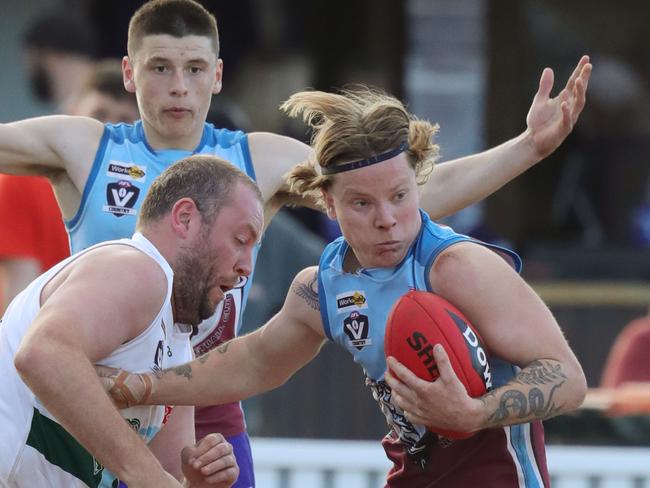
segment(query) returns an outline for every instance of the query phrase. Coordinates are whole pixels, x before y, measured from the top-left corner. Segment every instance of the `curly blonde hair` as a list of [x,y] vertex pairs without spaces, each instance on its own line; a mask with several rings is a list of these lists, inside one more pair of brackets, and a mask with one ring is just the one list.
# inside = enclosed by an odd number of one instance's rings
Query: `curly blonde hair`
[[323,207],[321,189],[328,189],[336,175],[325,176],[318,172],[316,166],[326,167],[368,158],[396,148],[404,143],[408,143],[407,157],[415,172],[417,184],[425,184],[438,157],[439,147],[432,140],[438,129],[438,125],[419,119],[408,112],[402,102],[384,92],[364,86],[355,86],[336,93],[317,91],[306,91],[295,93],[279,107],[291,117],[301,117],[313,130],[311,145],[315,152],[314,159],[298,165],[286,176],[291,192],[316,202]]

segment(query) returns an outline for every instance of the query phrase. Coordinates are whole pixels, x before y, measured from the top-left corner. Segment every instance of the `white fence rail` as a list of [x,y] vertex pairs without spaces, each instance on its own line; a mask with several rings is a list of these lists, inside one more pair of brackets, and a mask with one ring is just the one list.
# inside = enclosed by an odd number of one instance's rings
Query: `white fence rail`
[[[378,442],[294,439],[254,438],[252,442],[258,488],[381,488],[390,464]],[[650,488],[650,448],[585,447],[581,446],[548,446],[547,453],[553,488]]]

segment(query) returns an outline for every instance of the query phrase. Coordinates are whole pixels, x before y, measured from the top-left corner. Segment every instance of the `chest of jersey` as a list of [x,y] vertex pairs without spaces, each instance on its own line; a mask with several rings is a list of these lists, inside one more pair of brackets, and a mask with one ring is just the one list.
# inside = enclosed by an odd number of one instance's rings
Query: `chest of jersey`
[[72,220],[65,222],[70,238],[71,252],[75,253],[99,242],[132,236],[138,214],[148,189],[156,177],[174,162],[193,154],[210,154],[223,158],[254,178],[244,133],[214,129],[209,123],[205,126],[203,139],[194,151],[175,150],[171,149],[154,150],[146,142],[141,123],[133,125],[122,124],[116,125],[107,124],[83,193],[79,211]]

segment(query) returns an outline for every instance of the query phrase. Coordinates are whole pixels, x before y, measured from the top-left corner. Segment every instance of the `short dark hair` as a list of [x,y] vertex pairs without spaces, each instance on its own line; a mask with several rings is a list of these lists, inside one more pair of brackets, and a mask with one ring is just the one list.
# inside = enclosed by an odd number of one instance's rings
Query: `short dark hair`
[[227,161],[211,155],[194,155],[176,162],[160,174],[154,181],[148,191],[139,213],[137,227],[158,220],[169,212],[177,201],[183,198],[191,198],[195,203],[204,222],[208,224],[213,222],[220,209],[224,207],[235,189],[239,182],[251,188],[261,203],[263,202],[261,193],[255,182],[242,171]]
[[212,41],[214,50],[217,58],[219,54],[219,41],[217,24],[215,17],[200,4],[193,0],[151,0],[138,9],[132,17],[129,24],[127,48],[129,56],[133,57],[140,46],[143,37],[148,35],[165,34],[178,38],[190,35],[195,35],[209,37]]

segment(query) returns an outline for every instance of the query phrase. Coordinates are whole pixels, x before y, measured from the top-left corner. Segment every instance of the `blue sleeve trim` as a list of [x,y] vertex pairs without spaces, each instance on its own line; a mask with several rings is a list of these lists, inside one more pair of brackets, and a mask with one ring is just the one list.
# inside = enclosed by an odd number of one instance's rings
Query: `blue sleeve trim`
[[[327,310],[327,302],[325,296],[325,292],[323,282],[322,280],[321,267],[319,263],[318,276],[318,283],[319,305],[323,329],[327,337],[330,341],[334,342],[331,332],[330,327]],[[323,257],[321,257],[322,262]]]
[[245,170],[248,175],[255,181],[257,181],[248,142],[248,134],[244,134],[241,140],[241,146],[244,159]]
[[478,240],[472,239],[472,242],[475,242],[491,249],[507,260],[519,275],[521,273],[523,266],[523,262],[521,258],[518,254],[511,250],[502,246],[488,243]]
[[74,230],[75,226],[79,223],[87,202],[88,198],[98,174],[106,149],[110,136],[110,132],[105,124],[103,133],[93,163],[92,167],[87,180],[85,184],[81,200],[78,211],[72,219],[64,221],[69,234]]

